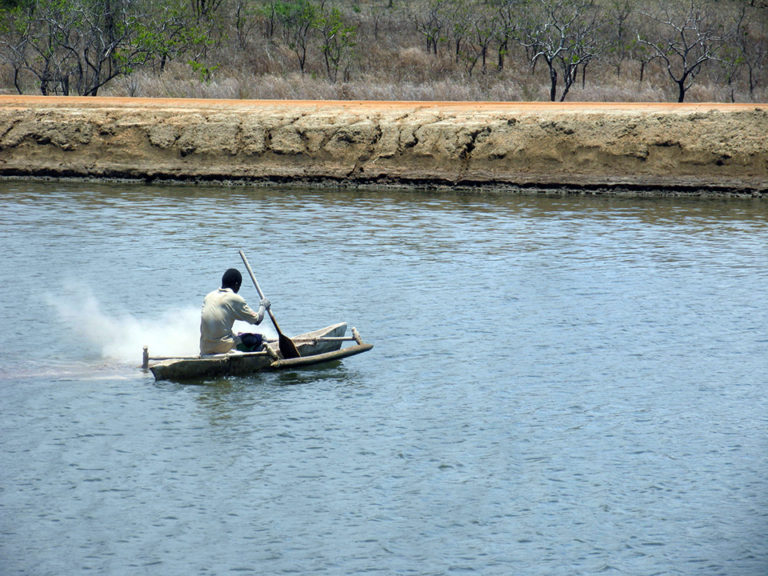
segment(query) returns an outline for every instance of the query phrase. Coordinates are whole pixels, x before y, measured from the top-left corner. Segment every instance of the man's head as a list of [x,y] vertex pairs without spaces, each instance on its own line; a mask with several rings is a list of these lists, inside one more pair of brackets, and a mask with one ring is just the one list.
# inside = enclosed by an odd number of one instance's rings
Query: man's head
[[242,277],[240,272],[237,269],[231,268],[226,271],[222,277],[222,288],[230,288],[236,293],[238,292],[242,282]]

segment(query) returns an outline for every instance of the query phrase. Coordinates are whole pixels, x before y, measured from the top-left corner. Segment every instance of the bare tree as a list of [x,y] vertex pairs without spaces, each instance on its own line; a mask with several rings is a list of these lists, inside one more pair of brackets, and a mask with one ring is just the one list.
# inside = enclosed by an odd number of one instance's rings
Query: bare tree
[[467,38],[471,34],[472,24],[472,14],[476,7],[475,3],[470,0],[453,0],[448,11],[446,26],[449,30],[455,62],[460,62],[464,46],[463,45]]
[[245,50],[248,44],[249,38],[259,23],[257,16],[259,16],[259,11],[254,9],[250,0],[234,0],[233,12],[232,15],[239,50]]
[[475,55],[475,62],[479,59],[481,63],[481,70],[484,75],[487,71],[487,60],[491,43],[496,38],[498,27],[498,21],[495,14],[489,13],[482,10],[477,10],[474,15],[472,22],[472,40],[471,44]]
[[743,10],[735,31],[735,46],[738,53],[738,60],[747,71],[747,84],[750,97],[754,97],[754,91],[757,86],[768,61],[768,2],[764,2],[759,6],[754,7],[756,2],[752,2],[752,6]]
[[722,25],[712,18],[701,0],[690,0],[685,8],[679,9],[676,4],[666,3],[654,12],[643,12],[644,15],[655,23],[656,39],[638,37],[639,42],[650,48],[655,57],[661,61],[672,81],[677,85],[678,95],[678,102],[683,102],[688,91],[705,64],[718,57],[718,51],[725,39]]
[[[11,10],[1,14],[6,26],[12,23],[13,33],[6,34],[0,48],[4,59],[13,63],[15,88],[21,93],[23,89],[22,75],[34,78],[41,94],[65,94],[96,95],[103,86],[118,76],[130,74],[132,70],[154,58],[164,59],[170,55],[175,55],[205,39],[193,25],[185,27],[181,22],[173,27],[172,33],[179,33],[176,38],[168,36],[166,27],[169,21],[163,18],[155,18],[157,9],[151,3],[138,0],[23,0]],[[173,2],[167,2],[162,5],[167,8]]]
[[198,21],[205,20],[211,20],[220,9],[224,0],[191,0],[192,8],[195,16]]
[[634,12],[635,1],[631,0],[608,0],[606,26],[610,27],[610,31],[606,31],[606,39],[609,46],[608,55],[616,70],[616,76],[620,78],[624,61],[628,59],[633,45],[636,41],[630,26],[630,19]]
[[82,34],[78,37],[74,35],[75,43],[64,46],[71,51],[77,63],[75,80],[78,94],[96,96],[99,89],[114,78],[129,71],[132,66],[145,61],[149,57],[145,46],[136,41],[136,29],[133,24],[138,15],[129,11],[129,3],[123,0],[103,0],[95,5],[96,10],[89,10],[90,4],[81,5]]
[[441,40],[441,36],[445,24],[444,20],[443,7],[445,0],[430,0],[426,8],[426,15],[416,18],[416,26],[420,35],[424,37],[427,52],[436,55],[438,54],[438,45]]
[[26,68],[26,61],[30,41],[32,22],[21,14],[16,10],[11,10],[6,16],[4,23],[8,30],[14,30],[16,34],[5,34],[0,39],[0,58],[9,65],[12,71],[13,80],[13,84],[19,94],[23,93],[22,80],[23,73]]
[[520,33],[520,42],[531,52],[530,60],[532,69],[540,59],[547,64],[550,80],[550,100],[555,101],[561,71],[563,87],[559,101],[564,101],[571,87],[575,83],[579,69],[584,69],[597,54],[598,11],[593,0],[545,0],[541,5],[541,13],[532,13]]
[[513,39],[518,27],[518,13],[520,10],[521,0],[499,0],[497,3],[497,18],[498,25],[496,33],[497,35],[497,69],[503,71],[506,57],[509,52],[510,39]]
[[76,53],[71,47],[77,40],[79,36],[78,26],[79,8],[76,4],[67,2],[39,2],[41,3],[19,5],[17,14],[22,36],[19,40],[25,49],[23,67],[37,79],[40,91],[43,95],[56,94],[70,95],[71,78],[77,67]]
[[745,4],[740,6],[733,23],[729,23],[729,28],[728,33],[732,40],[724,44],[719,53],[718,61],[729,92],[731,102],[735,102],[735,85],[740,71],[746,61],[747,52],[745,50],[750,42],[746,38],[748,34],[745,25],[749,7]]
[[392,8],[391,1],[388,6],[375,2],[370,2],[367,9],[370,19],[373,24],[373,36],[375,41],[379,41],[379,28],[386,12]]

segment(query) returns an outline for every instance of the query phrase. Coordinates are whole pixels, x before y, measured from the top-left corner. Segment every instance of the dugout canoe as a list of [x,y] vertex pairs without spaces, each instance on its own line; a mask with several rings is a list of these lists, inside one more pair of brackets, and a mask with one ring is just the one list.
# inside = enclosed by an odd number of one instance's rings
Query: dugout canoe
[[[292,338],[300,354],[298,358],[284,359],[280,353],[278,340],[268,340],[262,351],[245,353],[236,351],[225,354],[183,357],[151,357],[146,346],[144,349],[142,368],[152,372],[156,380],[185,381],[227,376],[244,376],[267,370],[274,370],[303,367],[338,360],[370,350],[373,346],[362,341],[356,329],[352,327],[352,337],[346,336],[347,323],[340,323],[296,336]],[[354,342],[351,346],[342,347],[343,342]]]

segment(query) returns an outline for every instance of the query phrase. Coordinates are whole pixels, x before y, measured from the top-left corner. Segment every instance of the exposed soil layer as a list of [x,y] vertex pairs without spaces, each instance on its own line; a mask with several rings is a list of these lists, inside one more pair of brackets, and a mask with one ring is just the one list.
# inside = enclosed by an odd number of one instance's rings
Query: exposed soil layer
[[0,176],[56,177],[186,181],[257,182],[304,182],[345,185],[417,185],[536,190],[555,189],[610,193],[736,194],[768,197],[768,104],[504,103],[309,101],[268,101],[0,96]]

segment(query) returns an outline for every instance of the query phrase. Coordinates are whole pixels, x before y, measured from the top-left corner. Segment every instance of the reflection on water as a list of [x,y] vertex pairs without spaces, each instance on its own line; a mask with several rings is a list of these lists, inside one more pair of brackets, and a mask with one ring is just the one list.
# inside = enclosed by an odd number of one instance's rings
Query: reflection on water
[[[0,186],[0,240],[6,249],[1,260],[0,332],[0,573],[106,573],[399,573],[562,574],[610,572],[749,575],[767,573],[766,502],[768,406],[764,391],[768,362],[766,283],[768,279],[768,204],[749,200],[638,199],[383,191],[5,183]],[[195,352],[200,304],[228,266],[241,267],[237,249],[245,249],[283,331],[291,335],[345,320],[377,347],[367,354],[304,370],[202,381],[194,386],[160,382],[138,369],[143,344],[155,354]],[[255,302],[255,290],[244,285],[241,294]]]

